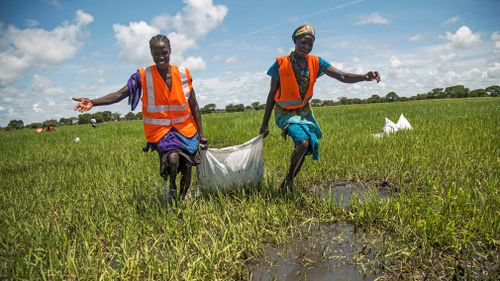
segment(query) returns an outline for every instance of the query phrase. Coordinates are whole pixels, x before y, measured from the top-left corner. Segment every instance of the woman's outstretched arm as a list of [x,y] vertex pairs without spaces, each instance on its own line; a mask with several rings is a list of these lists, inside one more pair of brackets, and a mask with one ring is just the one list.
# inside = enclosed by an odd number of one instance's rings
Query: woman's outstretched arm
[[342,82],[347,83],[355,83],[363,81],[372,81],[376,79],[377,83],[381,80],[379,73],[376,71],[370,71],[365,74],[356,74],[343,72],[342,70],[338,69],[333,66],[330,66],[325,70],[325,74]]

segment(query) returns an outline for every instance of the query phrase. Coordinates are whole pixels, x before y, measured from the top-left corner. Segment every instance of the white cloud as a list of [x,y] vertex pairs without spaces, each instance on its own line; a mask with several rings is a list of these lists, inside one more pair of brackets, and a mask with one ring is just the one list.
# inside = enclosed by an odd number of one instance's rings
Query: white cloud
[[495,53],[500,53],[500,34],[497,30],[497,32],[492,33],[491,38],[492,41],[494,41],[495,47],[494,45]]
[[64,23],[50,31],[41,28],[31,27],[24,29],[19,29],[13,25],[9,25],[6,30],[1,29],[0,55],[0,84],[5,85],[14,81],[18,78],[21,72],[34,66],[50,64],[56,64],[73,57],[81,46],[87,35],[85,28],[93,20],[92,16],[78,9],[74,24]]
[[409,38],[408,40],[413,42],[414,41],[418,41],[423,39],[423,34],[419,34],[421,33],[414,35],[410,37]]
[[448,25],[457,23],[460,19],[460,16],[457,15],[457,16],[452,17],[443,22],[442,21],[442,25]]
[[375,12],[368,16],[362,16],[360,20],[354,24],[358,25],[375,24],[381,24],[386,25],[384,24],[388,24],[391,22],[389,20],[381,16],[378,12]]
[[133,63],[146,64],[151,63],[151,60],[148,43],[151,37],[159,33],[165,33],[171,42],[172,51],[172,55],[171,59],[172,63],[179,63],[185,61],[195,64],[195,68],[200,67],[204,68],[207,66],[202,59],[198,59],[192,58],[184,59],[184,53],[196,46],[196,42],[203,37],[209,32],[221,24],[228,11],[227,7],[223,5],[214,5],[212,0],[184,0],[185,6],[183,10],[174,15],[163,14],[153,17],[150,24],[144,21],[136,22],[132,22],[127,25],[115,24],[113,26],[116,38],[121,48],[120,57],[125,60]]
[[454,59],[455,57],[456,59],[456,53],[452,53],[454,52],[450,53],[449,53],[442,55],[439,56],[441,60],[441,61],[446,62],[448,62]]
[[240,103],[247,105],[255,101],[265,103],[266,96],[265,95],[269,89],[269,84],[270,78],[263,72],[258,72],[254,73],[245,73],[235,76],[230,74],[223,78],[210,78],[194,79],[193,81],[196,92],[197,98],[201,106],[210,103],[215,103],[218,108],[225,108],[225,106],[231,103],[235,104]]
[[228,57],[225,61],[225,65],[230,65],[236,62],[237,61],[237,57],[235,56],[230,56],[232,57]]
[[500,63],[496,62],[495,62],[493,66],[489,67],[487,70],[487,76],[490,78],[500,78]]
[[138,22],[132,22],[127,26],[116,24],[113,25],[113,29],[115,33],[115,37],[120,45],[121,49],[119,56],[125,60],[130,62],[137,63],[146,64],[151,61],[150,52],[148,43],[151,37],[159,33],[160,33],[159,29],[150,25],[143,21]]
[[31,66],[32,61],[31,57],[26,56],[26,55],[19,57],[14,54],[14,52],[6,51],[4,52],[0,52],[0,85],[6,85],[16,80],[23,71],[27,69]]
[[26,89],[12,86],[0,87],[0,98],[2,106],[7,109],[0,114],[0,123],[7,124],[9,119],[19,119],[23,120],[25,124],[36,122],[41,122],[48,119],[57,119],[61,117],[69,117],[78,114],[73,111],[74,104],[68,91],[44,75],[34,74],[31,80],[31,86],[29,86],[29,81]]
[[392,56],[390,60],[391,67],[394,68],[400,68],[398,67],[402,66],[402,63],[401,62],[397,57],[393,56]]
[[62,88],[57,86],[54,82],[46,77],[41,75],[36,74],[33,76],[32,83],[32,91],[33,91],[41,95],[46,97],[63,95],[65,92]]
[[204,60],[200,57],[191,57],[191,56],[189,57],[181,63],[183,65],[187,67],[191,70],[202,70],[206,69],[207,66]]
[[173,25],[178,32],[191,35],[195,39],[203,37],[211,30],[218,26],[223,20],[227,14],[228,10],[226,6],[222,5],[213,5],[212,0],[183,0],[187,5],[182,11],[174,16],[172,20]]
[[32,107],[33,111],[34,111],[38,113],[41,113],[45,111],[39,106],[39,105],[35,103],[35,105],[34,103]]
[[468,26],[462,26],[454,33],[447,32],[445,38],[450,41],[449,46],[452,48],[459,48],[463,49],[471,47],[480,43],[481,43],[480,37],[480,33],[473,33]]
[[176,32],[172,32],[167,35],[169,39],[171,44],[172,52],[172,61],[175,63],[182,60],[182,57],[185,52],[192,48],[196,46],[196,42],[194,38],[189,37],[188,35]]
[[163,15],[154,16],[151,22],[151,25],[159,29],[160,29],[164,30],[168,28],[169,24],[169,16],[166,14],[161,14]]
[[496,32],[492,33],[491,38],[491,40],[496,41],[500,41],[500,34],[497,30]]
[[87,25],[93,22],[93,16],[81,10],[77,10],[76,14],[77,16],[77,22],[80,24]]

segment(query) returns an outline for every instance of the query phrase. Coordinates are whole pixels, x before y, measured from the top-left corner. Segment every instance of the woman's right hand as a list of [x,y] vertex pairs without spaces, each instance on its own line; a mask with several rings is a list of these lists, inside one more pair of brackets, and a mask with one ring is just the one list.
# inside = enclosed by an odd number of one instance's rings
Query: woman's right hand
[[90,99],[86,98],[71,98],[75,101],[78,101],[78,103],[73,110],[83,112],[88,111],[93,107],[93,103]]
[[263,134],[263,138],[268,137],[266,136],[270,133],[269,132],[268,126],[266,126],[262,125],[260,130],[259,134]]

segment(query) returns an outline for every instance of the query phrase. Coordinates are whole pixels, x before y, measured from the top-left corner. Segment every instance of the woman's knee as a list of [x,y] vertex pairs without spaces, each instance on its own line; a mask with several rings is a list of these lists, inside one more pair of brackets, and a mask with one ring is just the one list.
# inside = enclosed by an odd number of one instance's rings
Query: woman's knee
[[178,165],[179,163],[179,154],[175,152],[171,153],[170,153],[167,158],[167,163],[169,166],[172,165]]
[[307,140],[302,140],[304,141],[299,141],[297,144],[297,150],[304,153],[305,152],[308,150],[309,146],[309,141]]

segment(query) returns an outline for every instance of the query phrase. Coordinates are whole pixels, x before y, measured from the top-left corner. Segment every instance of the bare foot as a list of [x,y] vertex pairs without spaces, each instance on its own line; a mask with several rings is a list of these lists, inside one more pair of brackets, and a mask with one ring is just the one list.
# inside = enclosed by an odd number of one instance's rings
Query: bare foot
[[280,187],[280,192],[282,193],[293,192],[294,190],[294,185],[293,180],[290,180],[284,179]]

